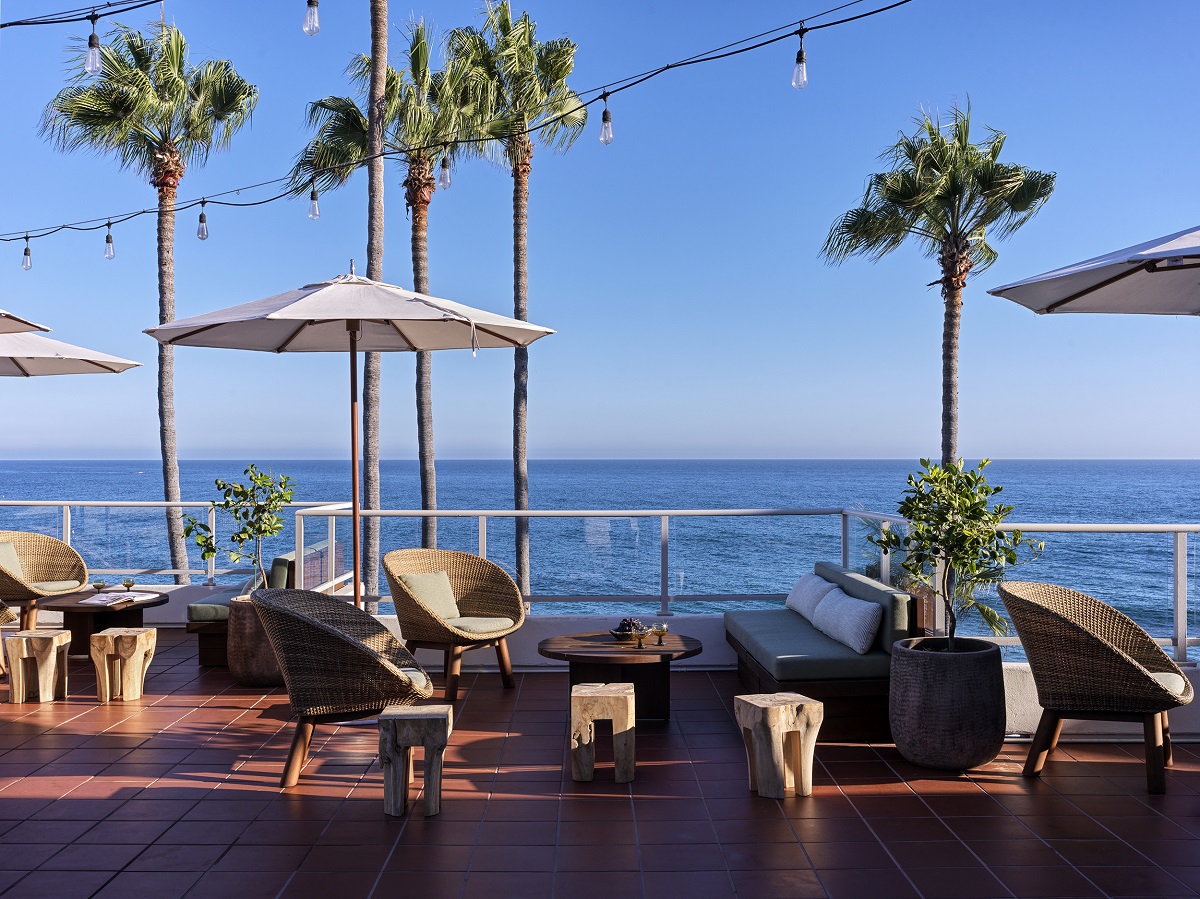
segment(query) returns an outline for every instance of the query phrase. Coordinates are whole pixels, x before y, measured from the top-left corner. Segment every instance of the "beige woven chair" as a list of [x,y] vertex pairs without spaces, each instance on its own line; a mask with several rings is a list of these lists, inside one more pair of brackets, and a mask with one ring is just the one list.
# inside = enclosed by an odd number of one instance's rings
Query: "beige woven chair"
[[[498,565],[479,556],[463,552],[442,550],[406,549],[389,552],[382,559],[403,638],[409,651],[425,648],[444,652],[445,696],[447,701],[456,701],[463,651],[494,646],[504,686],[510,688],[516,686],[505,637],[522,627],[525,616],[523,599],[515,583]],[[459,619],[443,619],[431,610],[409,590],[400,578],[401,574],[425,574],[446,571],[460,614]],[[488,623],[487,619],[508,619],[504,622]]]
[[0,543],[12,543],[21,572],[10,571],[0,560],[0,623],[9,623],[17,619],[10,606],[21,606],[21,629],[26,630],[36,628],[37,599],[75,592],[88,583],[88,569],[82,557],[69,544],[50,536],[37,533],[0,530]]
[[341,600],[310,591],[282,589],[255,590],[251,597],[280,665],[294,714],[299,718],[280,786],[294,786],[306,761],[315,724],[374,716],[390,705],[412,705],[433,695],[432,682],[392,633],[373,616]]
[[1142,628],[1119,611],[1090,596],[1063,587],[1031,582],[1003,582],[998,588],[1027,655],[1043,711],[1023,772],[1025,776],[1037,776],[1057,743],[1063,719],[1141,721],[1144,729],[1148,792],[1163,793],[1166,788],[1165,767],[1173,764],[1167,711],[1191,703],[1194,691],[1187,677]]

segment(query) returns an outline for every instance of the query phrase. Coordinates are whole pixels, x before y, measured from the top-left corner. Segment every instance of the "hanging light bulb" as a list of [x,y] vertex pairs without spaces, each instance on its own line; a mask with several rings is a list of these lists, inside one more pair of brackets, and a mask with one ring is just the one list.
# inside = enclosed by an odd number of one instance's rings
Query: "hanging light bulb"
[[602,96],[604,104],[604,109],[602,115],[602,124],[599,137],[600,142],[605,145],[610,145],[614,139],[614,135],[611,122],[611,114],[608,108],[607,101],[609,95],[606,91]]
[[111,221],[105,226],[109,229],[106,234],[105,241],[104,258],[108,260],[115,258],[115,250],[111,230]]
[[31,270],[32,266],[31,253],[29,245],[29,237],[25,236],[25,245],[21,267],[25,271]]
[[797,53],[791,83],[795,89],[800,90],[804,88],[808,82],[806,63],[806,56],[803,44],[803,39],[807,29],[801,28],[797,33],[800,39],[800,46]]
[[318,202],[318,194],[314,181],[310,195],[310,199],[307,216],[314,221],[318,221],[321,215]]
[[99,17],[94,10],[89,17],[92,25],[92,32],[88,40],[84,66],[86,73],[93,76],[100,74],[102,67],[102,62],[100,48],[100,41],[96,33],[96,23]]
[[311,37],[319,33],[320,27],[318,8],[318,0],[307,0],[307,7],[302,28],[305,34]]
[[207,240],[209,236],[206,214],[204,210],[207,200],[201,199],[201,208],[196,235],[199,240]]
[[441,161],[437,183],[438,188],[444,190],[449,189],[452,183],[449,156],[448,152],[444,151]]

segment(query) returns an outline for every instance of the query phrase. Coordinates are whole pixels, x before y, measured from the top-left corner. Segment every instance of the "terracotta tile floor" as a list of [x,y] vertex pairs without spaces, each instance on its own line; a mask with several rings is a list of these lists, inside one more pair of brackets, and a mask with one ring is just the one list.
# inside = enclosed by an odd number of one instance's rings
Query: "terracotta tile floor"
[[679,672],[673,680],[674,718],[669,724],[638,724],[636,782],[614,785],[610,754],[601,746],[595,783],[576,784],[562,774],[567,745],[565,674],[524,674],[516,691],[503,691],[495,674],[466,679],[447,761],[441,816],[397,819],[382,815],[382,786],[373,727],[318,728],[313,755],[298,787],[283,793],[276,784],[291,736],[286,696],[236,687],[223,669],[199,669],[192,641],[180,631],[161,631],[146,695],[140,702],[97,705],[88,664],[72,664],[70,699],[55,704],[0,705],[0,889],[5,897],[337,897],[688,897],[996,897],[1191,896],[1200,890],[1200,747],[1179,746],[1167,796],[1148,797],[1137,746],[1068,744],[1037,782],[1019,777],[1025,746],[1013,745],[993,765],[962,777],[913,768],[889,746],[821,745],[814,796],[774,801],[747,793],[743,751],[729,711],[738,683],[731,672]]

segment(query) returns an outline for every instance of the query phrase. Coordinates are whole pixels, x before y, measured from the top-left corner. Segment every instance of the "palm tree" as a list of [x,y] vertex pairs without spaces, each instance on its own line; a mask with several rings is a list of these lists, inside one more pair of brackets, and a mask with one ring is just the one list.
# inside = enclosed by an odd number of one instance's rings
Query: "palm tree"
[[[73,81],[48,104],[43,116],[41,130],[59,150],[91,149],[115,155],[121,167],[148,177],[158,192],[157,228],[159,319],[161,325],[174,319],[174,258],[175,205],[178,186],[189,164],[203,164],[212,150],[228,147],[234,135],[249,121],[258,99],[258,89],[239,76],[229,60],[207,60],[196,66],[189,64],[187,42],[178,27],[162,23],[150,37],[119,24],[112,39],[101,48],[102,71],[93,81],[83,69],[84,52],[75,60]],[[165,501],[178,503],[180,495],[173,394],[173,347],[160,344],[158,388],[161,450]],[[172,568],[187,569],[187,550],[179,509],[166,510]],[[188,577],[176,575],[177,583],[187,583]]]
[[[565,82],[573,68],[576,44],[566,37],[540,43],[535,36],[536,23],[524,12],[514,21],[508,1],[488,6],[483,29],[455,29],[447,36],[452,66],[463,65],[468,71],[468,82],[477,93],[479,112],[485,133],[496,140],[501,150],[497,158],[513,173],[514,317],[528,321],[528,274],[527,241],[529,186],[534,137],[553,150],[566,151],[585,126],[587,117],[586,107]],[[514,508],[520,510],[529,508],[527,450],[528,348],[514,349],[514,409],[513,424]],[[516,565],[519,585],[524,595],[530,592],[528,519],[516,518]]]
[[947,125],[923,112],[914,134],[902,137],[880,157],[892,162],[892,170],[870,176],[863,202],[833,223],[822,252],[829,261],[840,262],[852,255],[865,255],[876,260],[902,245],[908,237],[915,238],[926,256],[937,259],[942,276],[930,286],[940,285],[944,304],[941,453],[943,466],[957,463],[958,353],[963,291],[969,274],[987,269],[998,256],[987,240],[1007,237],[1027,222],[1042,206],[1054,189],[1056,175],[998,161],[1006,135],[989,128],[989,137],[977,145],[970,142],[970,110],[955,106]]
[[[431,71],[429,34],[422,22],[411,25],[405,70],[386,69],[382,120],[385,128],[384,149],[403,154],[406,163],[405,204],[411,215],[411,249],[414,290],[429,294],[428,251],[428,211],[436,186],[435,170],[440,161],[475,146],[470,143],[456,145],[451,142],[474,133],[473,109],[464,91],[461,69],[448,68],[440,72]],[[308,121],[318,134],[305,148],[290,175],[296,190],[307,190],[312,183],[325,190],[345,183],[368,153],[368,117],[353,98],[330,96],[309,105]],[[436,509],[436,475],[434,458],[431,351],[416,353],[416,401],[422,504],[422,509]],[[371,56],[357,55],[348,69],[352,81],[360,90],[367,85],[373,64]],[[436,548],[436,517],[422,519],[422,546]],[[368,584],[377,576],[377,555],[368,544]]]

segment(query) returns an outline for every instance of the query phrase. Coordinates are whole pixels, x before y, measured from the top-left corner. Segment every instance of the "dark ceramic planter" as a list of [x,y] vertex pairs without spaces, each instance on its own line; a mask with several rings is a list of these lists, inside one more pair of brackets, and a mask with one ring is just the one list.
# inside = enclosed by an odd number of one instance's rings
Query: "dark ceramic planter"
[[[1000,647],[986,641],[956,636],[954,653],[944,652],[947,638],[921,637],[897,641],[892,649],[889,710],[891,730],[897,749],[906,760],[924,767],[958,771],[981,766],[995,759],[1003,746],[1006,723],[1005,699]],[[933,651],[918,647],[933,647]]]
[[241,685],[259,687],[280,686],[285,683],[272,647],[257,613],[248,596],[240,596],[231,599],[228,623],[227,646],[228,667],[232,677]]

